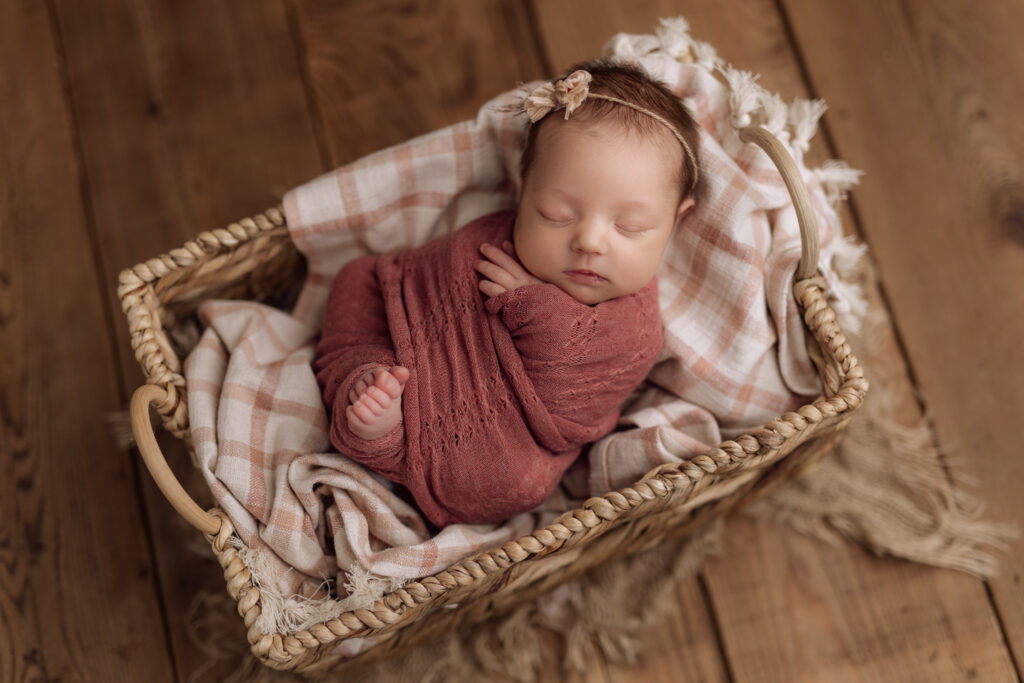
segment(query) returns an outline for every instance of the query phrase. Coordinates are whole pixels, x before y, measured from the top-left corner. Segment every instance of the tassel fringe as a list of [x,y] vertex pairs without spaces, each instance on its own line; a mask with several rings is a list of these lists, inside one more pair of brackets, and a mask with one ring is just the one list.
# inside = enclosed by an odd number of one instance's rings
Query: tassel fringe
[[822,167],[811,170],[812,175],[821,183],[830,206],[835,210],[840,202],[846,199],[849,190],[858,183],[863,171],[851,168],[844,162],[839,160],[829,160],[824,163]]

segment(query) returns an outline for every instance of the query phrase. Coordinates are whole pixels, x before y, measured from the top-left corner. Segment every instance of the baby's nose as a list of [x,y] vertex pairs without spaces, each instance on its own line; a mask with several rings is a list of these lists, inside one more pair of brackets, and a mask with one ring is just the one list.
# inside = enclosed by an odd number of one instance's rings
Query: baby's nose
[[600,221],[594,220],[579,221],[573,238],[572,249],[578,252],[590,254],[603,254],[607,247],[607,231]]

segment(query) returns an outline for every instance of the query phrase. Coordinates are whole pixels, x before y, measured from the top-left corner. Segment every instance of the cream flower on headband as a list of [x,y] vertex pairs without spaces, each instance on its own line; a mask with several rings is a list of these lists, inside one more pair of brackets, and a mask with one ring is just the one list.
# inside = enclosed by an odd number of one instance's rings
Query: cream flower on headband
[[566,111],[565,116],[566,121],[572,113],[587,97],[592,76],[589,72],[582,70],[577,70],[565,78],[559,80],[553,84],[549,82],[543,84],[534,90],[525,100],[524,105],[531,122],[537,122],[551,111],[564,107]]

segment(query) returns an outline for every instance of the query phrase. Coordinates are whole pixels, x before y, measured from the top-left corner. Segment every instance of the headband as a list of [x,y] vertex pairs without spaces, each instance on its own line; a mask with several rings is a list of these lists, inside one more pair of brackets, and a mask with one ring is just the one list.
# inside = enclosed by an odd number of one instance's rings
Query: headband
[[653,118],[668,128],[681,144],[693,172],[691,190],[696,187],[698,176],[698,168],[695,156],[688,143],[674,125],[664,117],[655,112],[630,102],[612,96],[589,92],[589,85],[593,77],[586,70],[577,70],[565,78],[545,83],[538,87],[524,99],[524,108],[532,123],[536,123],[551,111],[565,108],[565,121],[588,98],[605,100],[629,107]]

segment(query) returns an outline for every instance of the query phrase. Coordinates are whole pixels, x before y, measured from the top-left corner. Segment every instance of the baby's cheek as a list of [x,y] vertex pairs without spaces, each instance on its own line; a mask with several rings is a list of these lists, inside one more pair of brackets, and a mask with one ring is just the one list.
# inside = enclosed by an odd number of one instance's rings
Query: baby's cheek
[[522,239],[515,243],[516,254],[520,262],[527,271],[536,278],[546,281],[550,281],[549,266],[549,258],[545,258],[546,249],[544,244],[539,239]]
[[627,274],[626,285],[631,293],[638,291],[648,284],[656,274],[665,248],[661,245],[649,245],[639,250],[630,257],[630,268],[624,270]]

